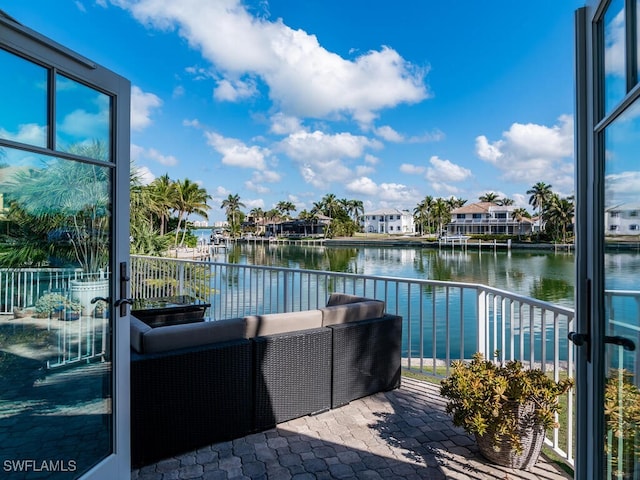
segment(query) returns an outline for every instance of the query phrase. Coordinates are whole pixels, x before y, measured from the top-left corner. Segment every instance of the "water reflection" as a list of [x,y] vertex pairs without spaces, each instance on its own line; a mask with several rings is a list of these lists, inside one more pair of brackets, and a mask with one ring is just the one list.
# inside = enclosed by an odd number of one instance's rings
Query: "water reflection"
[[[219,253],[213,260],[223,262],[361,274],[482,284],[566,306],[573,306],[574,294],[574,255],[566,252],[530,251],[488,251],[420,248],[352,247],[310,247],[287,245],[237,244],[227,252]],[[640,255],[635,255],[635,263],[629,260],[616,260],[627,265],[636,264],[636,272],[640,270]]]

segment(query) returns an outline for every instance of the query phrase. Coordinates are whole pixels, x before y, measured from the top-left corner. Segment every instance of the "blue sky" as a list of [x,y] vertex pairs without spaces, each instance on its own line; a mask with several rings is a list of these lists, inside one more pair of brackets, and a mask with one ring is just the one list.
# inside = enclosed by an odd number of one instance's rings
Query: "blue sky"
[[256,206],[268,210],[284,199],[307,211],[328,192],[342,198],[363,200],[366,210],[388,207],[413,209],[425,195],[466,198],[469,204],[488,191],[514,199],[517,205],[528,208],[526,190],[542,180],[563,196],[573,194],[573,134],[574,84],[573,12],[584,0],[543,0],[531,2],[509,0],[471,1],[401,0],[393,3],[374,0],[240,0],[6,0],[0,7],[20,22],[132,80],[132,157],[148,181],[166,173],[174,180],[188,178],[201,184],[211,196],[210,221],[223,220],[222,199],[238,193],[247,211]]

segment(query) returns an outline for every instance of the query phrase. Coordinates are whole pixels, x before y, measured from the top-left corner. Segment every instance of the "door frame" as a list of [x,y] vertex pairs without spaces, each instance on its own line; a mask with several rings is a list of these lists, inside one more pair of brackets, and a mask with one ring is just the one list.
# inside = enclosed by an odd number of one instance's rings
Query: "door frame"
[[[104,164],[112,170],[111,198],[112,202],[112,237],[110,257],[111,283],[111,305],[114,298],[127,298],[128,291],[128,284],[121,282],[119,265],[123,262],[129,263],[129,204],[130,170],[130,82],[126,79],[9,18],[0,12],[0,45],[7,50],[35,63],[55,70],[109,95],[112,99],[112,130],[110,134],[112,161]],[[112,391],[113,453],[97,464],[80,478],[87,479],[99,479],[128,478],[130,474],[130,446],[129,405],[130,401],[129,372],[129,318],[128,313],[120,317],[120,310],[111,307]],[[2,145],[64,158],[70,156],[65,153],[3,140]]]

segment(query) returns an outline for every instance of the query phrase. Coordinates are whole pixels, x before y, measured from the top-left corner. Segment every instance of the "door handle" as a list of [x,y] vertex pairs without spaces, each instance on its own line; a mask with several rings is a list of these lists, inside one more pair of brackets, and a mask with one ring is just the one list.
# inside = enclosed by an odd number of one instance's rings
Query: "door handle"
[[119,307],[126,304],[133,305],[133,300],[129,298],[125,298],[123,299],[119,299],[114,302],[114,306],[117,307]]
[[631,351],[635,351],[636,347],[635,343],[631,340],[625,337],[619,336],[604,336],[604,342],[607,343],[622,346],[624,350]]
[[583,334],[575,332],[569,332],[568,335],[568,339],[572,342],[577,346],[583,346],[584,344],[589,342],[589,338],[588,334]]
[[[630,351],[635,351],[636,347],[635,343],[631,340],[625,337],[619,336],[604,336],[604,343],[612,344],[622,346],[625,350]],[[583,334],[575,332],[569,332],[568,339],[572,342],[577,346],[583,346],[584,344],[589,342],[589,337],[587,334]]]

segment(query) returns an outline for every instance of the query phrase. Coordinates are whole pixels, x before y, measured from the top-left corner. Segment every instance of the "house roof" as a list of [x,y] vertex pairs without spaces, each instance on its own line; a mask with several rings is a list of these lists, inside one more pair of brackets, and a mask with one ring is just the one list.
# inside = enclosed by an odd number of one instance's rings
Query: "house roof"
[[488,213],[490,208],[498,205],[492,202],[480,202],[478,203],[469,204],[452,210],[451,214],[483,213]]
[[364,213],[365,216],[378,215],[411,215],[411,213],[407,210],[402,210],[394,208],[389,208],[385,209],[381,209],[373,211],[369,211]]

